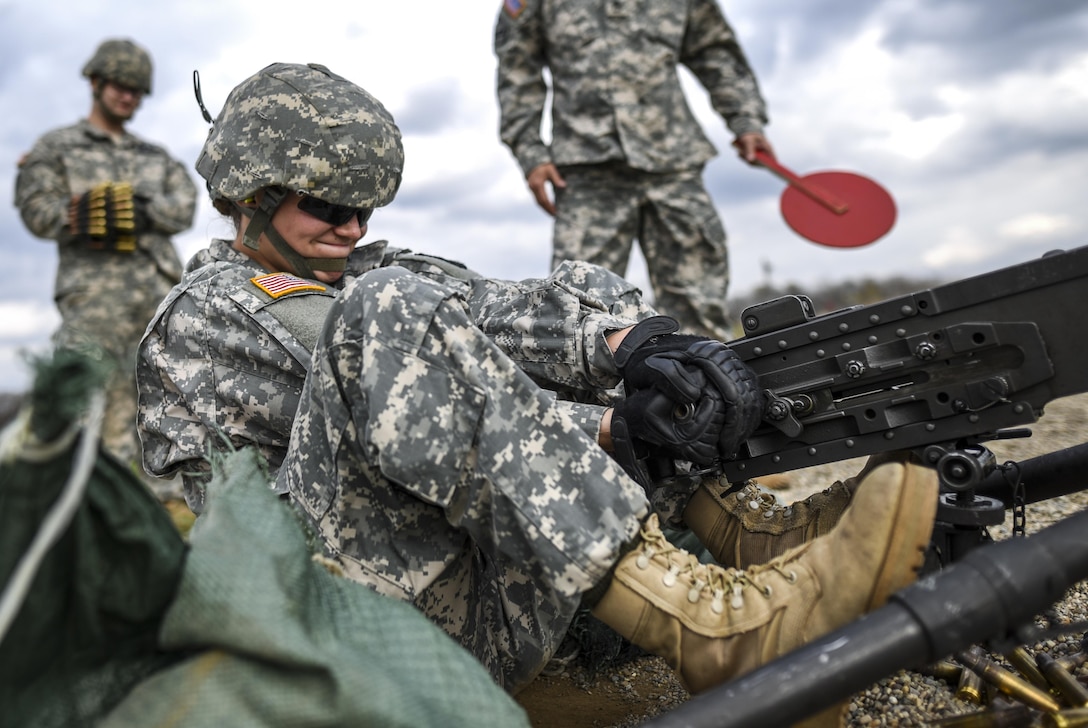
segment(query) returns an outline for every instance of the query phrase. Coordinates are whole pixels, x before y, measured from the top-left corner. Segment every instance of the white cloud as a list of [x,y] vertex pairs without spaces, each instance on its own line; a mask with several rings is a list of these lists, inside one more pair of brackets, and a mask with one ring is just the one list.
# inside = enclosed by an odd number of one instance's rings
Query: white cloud
[[17,341],[41,336],[43,332],[47,334],[53,330],[60,321],[59,315],[52,306],[46,307],[37,302],[9,301],[0,301],[0,321],[4,322],[0,330],[0,341]]
[[888,113],[884,121],[886,133],[882,139],[874,139],[864,146],[871,149],[878,149],[892,155],[897,155],[912,161],[920,161],[930,156],[947,140],[965,126],[965,120],[962,114],[953,114],[915,119],[902,112]]
[[941,240],[927,249],[922,256],[923,262],[929,267],[939,270],[954,266],[959,266],[976,263],[983,260],[993,252],[986,240],[982,239],[976,232],[963,226],[955,226],[946,231]]
[[1005,238],[1013,240],[1029,238],[1046,238],[1064,234],[1069,234],[1083,229],[1083,225],[1074,220],[1072,216],[1065,214],[1030,213],[1013,218],[999,226],[998,233]]

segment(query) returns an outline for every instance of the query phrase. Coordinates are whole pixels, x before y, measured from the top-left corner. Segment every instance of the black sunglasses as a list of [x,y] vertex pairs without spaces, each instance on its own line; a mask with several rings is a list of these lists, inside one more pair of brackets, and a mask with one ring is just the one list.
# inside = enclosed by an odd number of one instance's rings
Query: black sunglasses
[[345,225],[353,217],[357,217],[360,227],[365,226],[373,213],[373,208],[362,208],[352,207],[330,203],[312,196],[304,195],[299,201],[298,206],[300,210],[322,221],[335,226]]

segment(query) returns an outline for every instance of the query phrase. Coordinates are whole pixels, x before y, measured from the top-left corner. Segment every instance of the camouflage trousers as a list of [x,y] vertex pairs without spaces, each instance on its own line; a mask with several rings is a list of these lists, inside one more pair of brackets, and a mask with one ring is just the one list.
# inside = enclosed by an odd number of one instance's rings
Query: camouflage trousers
[[648,173],[617,164],[562,167],[561,171],[567,186],[556,190],[557,215],[553,232],[553,267],[561,260],[583,260],[599,265],[626,276],[633,242],[637,239],[646,262],[657,311],[678,319],[683,331],[726,341],[732,338],[726,300],[729,270],[725,230],[702,181],[702,169],[671,173]]
[[145,280],[136,281],[104,271],[102,277],[111,279],[96,289],[78,288],[68,290],[55,300],[63,322],[52,338],[53,346],[76,349],[107,363],[112,373],[107,386],[107,408],[103,422],[102,443],[107,450],[135,472],[161,500],[181,498],[181,483],[151,477],[143,471],[141,448],[136,426],[137,400],[135,365],[138,344],[161,299],[170,291],[171,283],[151,270]]
[[649,511],[644,493],[570,417],[473,323],[465,301],[452,288],[393,266],[374,271],[348,285],[334,304],[317,347],[279,480],[318,533],[326,553],[348,577],[395,598],[408,601],[475,655],[505,689],[514,693],[538,674],[560,643],[583,593],[604,578]]

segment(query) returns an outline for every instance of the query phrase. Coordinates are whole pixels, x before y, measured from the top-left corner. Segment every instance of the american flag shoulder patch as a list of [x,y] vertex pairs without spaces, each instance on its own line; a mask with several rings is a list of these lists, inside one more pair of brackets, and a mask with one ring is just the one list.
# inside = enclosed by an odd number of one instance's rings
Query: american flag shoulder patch
[[526,8],[526,0],[504,0],[504,10],[511,18],[515,18]]
[[323,292],[327,290],[326,286],[286,273],[274,273],[251,278],[250,281],[257,287],[275,299],[291,293],[307,290]]

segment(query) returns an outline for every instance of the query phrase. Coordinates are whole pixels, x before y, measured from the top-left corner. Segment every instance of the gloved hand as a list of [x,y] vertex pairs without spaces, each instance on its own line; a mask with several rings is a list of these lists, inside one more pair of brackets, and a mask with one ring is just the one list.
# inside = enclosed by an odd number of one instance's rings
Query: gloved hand
[[128,183],[115,183],[107,182],[98,185],[72,200],[69,211],[69,228],[76,239],[90,249],[129,252],[136,248],[136,235],[145,230],[149,224],[146,211],[147,201],[141,197],[134,197],[132,185]]
[[654,389],[665,394],[677,405],[694,405],[705,397],[721,400],[722,420],[718,435],[718,457],[732,458],[741,445],[761,423],[764,407],[764,397],[756,376],[732,349],[720,342],[704,337],[674,334],[677,322],[666,317],[655,317],[639,323],[625,338],[616,351],[615,358],[623,376],[628,397],[642,389]]
[[720,394],[710,387],[704,395],[692,402],[680,404],[671,397],[655,389],[641,389],[614,405],[612,419],[613,444],[617,442],[616,431],[621,431],[620,439],[634,440],[636,449],[641,445],[655,446],[673,458],[689,461],[700,466],[709,466],[718,459],[720,432],[725,422],[729,408]]

